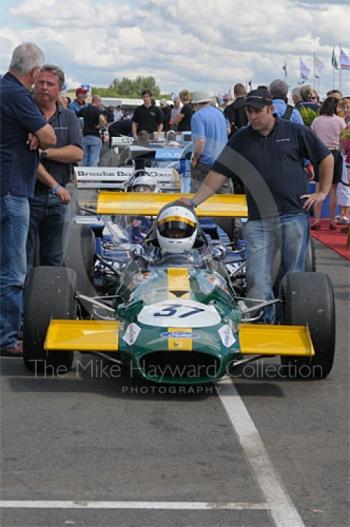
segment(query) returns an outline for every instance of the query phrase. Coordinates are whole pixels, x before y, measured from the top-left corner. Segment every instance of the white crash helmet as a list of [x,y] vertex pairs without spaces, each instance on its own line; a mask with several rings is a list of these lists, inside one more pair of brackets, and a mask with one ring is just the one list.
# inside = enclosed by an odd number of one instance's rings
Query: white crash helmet
[[191,250],[194,244],[197,234],[197,219],[193,211],[185,205],[180,203],[172,203],[163,208],[159,213],[156,224],[156,234],[158,242],[162,252],[176,254]]
[[154,177],[149,174],[143,170],[139,170],[133,174],[128,182],[127,187],[127,192],[148,192],[159,193],[159,187],[157,182]]

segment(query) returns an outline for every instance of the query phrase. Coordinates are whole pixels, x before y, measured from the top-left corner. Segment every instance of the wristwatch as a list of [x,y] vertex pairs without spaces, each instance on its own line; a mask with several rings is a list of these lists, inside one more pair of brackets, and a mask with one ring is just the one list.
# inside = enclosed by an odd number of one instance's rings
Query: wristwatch
[[40,155],[40,159],[44,159],[48,157],[48,153],[47,150],[41,150]]
[[51,188],[51,193],[56,194],[58,194],[62,188],[60,184],[56,183],[56,185],[55,186]]
[[193,199],[190,199],[189,201],[190,205],[192,208],[196,208],[197,204],[195,203]]

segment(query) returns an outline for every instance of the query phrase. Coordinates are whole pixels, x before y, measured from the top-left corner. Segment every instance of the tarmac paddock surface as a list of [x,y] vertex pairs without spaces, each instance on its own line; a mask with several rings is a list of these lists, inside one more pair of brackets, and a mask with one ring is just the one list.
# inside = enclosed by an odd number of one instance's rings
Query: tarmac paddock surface
[[[2,527],[120,526],[141,527],[227,527],[231,525],[253,527],[343,527],[348,524],[347,501],[348,488],[349,416],[349,270],[347,261],[317,242],[317,270],[329,274],[334,284],[337,310],[337,344],[334,368],[327,379],[319,381],[289,380],[282,375],[278,358],[265,359],[237,372],[234,378],[225,378],[210,390],[180,392],[158,387],[130,377],[125,371],[116,376],[103,375],[91,365],[72,371],[61,377],[34,376],[25,370],[20,359],[1,358],[1,480],[0,523]],[[83,366],[92,358],[77,355]]]

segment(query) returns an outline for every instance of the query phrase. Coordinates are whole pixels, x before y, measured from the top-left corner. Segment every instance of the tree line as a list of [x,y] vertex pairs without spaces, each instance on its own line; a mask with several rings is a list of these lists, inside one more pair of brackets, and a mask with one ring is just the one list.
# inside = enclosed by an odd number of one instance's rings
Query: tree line
[[120,81],[115,77],[109,87],[104,88],[92,87],[92,94],[101,96],[102,97],[115,97],[136,98],[140,98],[142,91],[146,89],[150,90],[155,98],[169,98],[169,94],[162,94],[159,87],[157,86],[155,78],[152,76],[142,77],[144,76],[137,76],[136,79],[130,79],[124,76]]

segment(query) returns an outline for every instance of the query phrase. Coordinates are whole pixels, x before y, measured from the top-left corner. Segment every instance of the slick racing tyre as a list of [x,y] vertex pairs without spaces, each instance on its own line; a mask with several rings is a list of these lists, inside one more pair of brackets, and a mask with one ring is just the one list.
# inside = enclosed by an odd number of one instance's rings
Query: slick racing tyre
[[75,270],[77,277],[77,288],[80,293],[90,296],[94,296],[94,291],[92,281],[95,259],[95,234],[89,227],[82,225],[72,223],[69,227],[67,235],[67,244],[64,257],[64,263],[66,267]]
[[[276,296],[279,290],[279,286],[283,277],[283,273],[281,261],[281,253],[282,252],[278,251],[274,260],[273,265],[272,272],[274,287],[274,292]],[[315,245],[314,241],[310,236],[309,242],[307,248],[305,264],[305,272],[316,272],[316,256]]]
[[281,282],[279,296],[282,301],[280,312],[280,323],[288,325],[308,325],[315,353],[314,357],[282,357],[282,363],[289,366],[290,375],[305,379],[321,379],[326,377],[332,369],[335,349],[335,311],[333,287],[329,277],[321,273],[311,272],[307,273],[291,273],[286,275]]
[[51,319],[76,319],[76,311],[75,291],[76,287],[76,273],[70,269],[59,267],[40,266],[33,269],[29,276],[26,284],[25,295],[23,329],[23,361],[27,369],[34,372],[48,372],[55,373],[60,366],[60,373],[71,368],[75,352],[67,351],[48,352],[44,350],[44,344],[48,327]]

